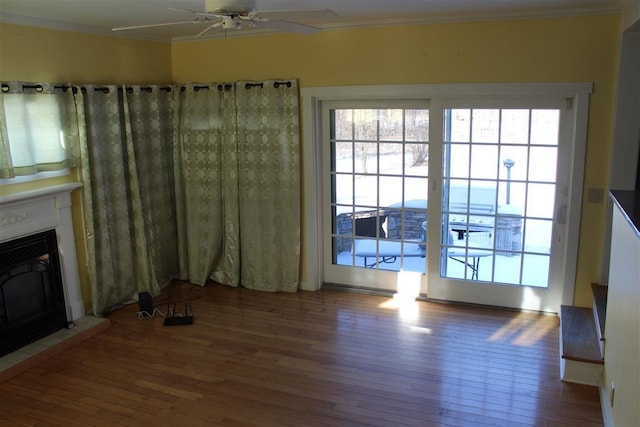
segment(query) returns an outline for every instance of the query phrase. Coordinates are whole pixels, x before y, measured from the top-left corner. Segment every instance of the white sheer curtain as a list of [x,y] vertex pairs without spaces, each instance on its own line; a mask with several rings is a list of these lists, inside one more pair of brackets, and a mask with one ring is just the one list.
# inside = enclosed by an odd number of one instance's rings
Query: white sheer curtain
[[72,86],[47,83],[2,82],[0,94],[0,155],[0,178],[10,178],[35,174],[41,172],[65,169],[79,164],[79,142],[75,100]]

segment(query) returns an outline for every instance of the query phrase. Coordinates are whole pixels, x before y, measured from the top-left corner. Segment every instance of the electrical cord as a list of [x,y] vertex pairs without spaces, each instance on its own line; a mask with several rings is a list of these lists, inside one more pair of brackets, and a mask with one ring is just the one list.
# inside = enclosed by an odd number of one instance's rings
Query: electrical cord
[[168,304],[174,304],[196,300],[202,298],[202,286],[190,284],[190,292],[193,293],[197,292],[197,295],[193,296],[194,297],[185,298],[177,300],[172,299],[170,294],[169,299],[162,299],[155,302],[157,306]]
[[[147,309],[135,312],[141,321],[146,317],[154,317],[156,313],[160,314],[162,317],[169,318],[185,317],[193,316],[189,313],[191,310],[191,301],[199,299],[202,297],[202,288],[203,287],[191,284],[190,289],[187,290],[192,294],[192,296],[180,299],[173,299],[173,294],[172,290],[169,291],[169,295],[165,299],[153,301],[152,305],[153,309],[151,313],[149,313],[150,309],[145,307]],[[176,311],[175,308],[178,303],[185,303],[185,313],[183,314]],[[167,304],[167,312],[164,313],[156,307],[158,307]],[[147,303],[151,302],[151,296],[146,293],[149,300],[142,304],[140,308],[147,305]],[[130,300],[131,301],[140,303],[140,301]],[[143,297],[141,292],[139,298]],[[197,295],[193,295],[197,291]],[[122,302],[119,306],[123,306]]]
[[142,320],[145,316],[152,317],[157,313],[159,313],[162,317],[166,317],[167,313],[164,313],[157,308],[155,306],[154,309],[152,313],[150,314],[146,311],[139,311],[137,312],[138,318]]

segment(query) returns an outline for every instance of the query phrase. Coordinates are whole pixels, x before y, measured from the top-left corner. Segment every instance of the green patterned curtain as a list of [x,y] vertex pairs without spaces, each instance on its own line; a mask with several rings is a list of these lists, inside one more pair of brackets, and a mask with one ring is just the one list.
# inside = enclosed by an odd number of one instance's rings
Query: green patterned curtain
[[241,274],[242,285],[251,289],[270,291],[296,291],[299,282],[300,230],[300,173],[298,89],[296,81],[264,81],[259,83],[251,82],[240,82],[236,84],[239,174],[239,191]]
[[78,166],[80,162],[80,152],[76,106],[72,86],[47,83],[1,82],[0,98],[0,178],[11,178],[44,172],[60,170],[70,167]]
[[144,291],[156,294],[178,273],[176,243],[177,239],[172,147],[173,125],[172,115],[175,93],[174,88],[144,87],[86,86],[78,95],[79,119],[81,125],[82,171],[84,186],[85,221],[89,271],[92,288],[92,305],[94,314],[99,315],[112,306],[126,300],[137,297],[137,293]]
[[234,96],[233,86],[228,84],[190,85],[182,87],[176,116],[175,155],[175,171],[178,223],[178,244],[181,278],[188,279],[195,284],[203,285],[211,278],[226,285],[239,286],[239,259],[238,230],[236,138]]
[[202,286],[209,279],[228,285],[268,291],[297,291],[299,279],[300,221],[299,115],[297,82],[266,81],[259,83],[243,82],[232,84],[188,85],[181,93],[176,126],[176,171],[181,277]]

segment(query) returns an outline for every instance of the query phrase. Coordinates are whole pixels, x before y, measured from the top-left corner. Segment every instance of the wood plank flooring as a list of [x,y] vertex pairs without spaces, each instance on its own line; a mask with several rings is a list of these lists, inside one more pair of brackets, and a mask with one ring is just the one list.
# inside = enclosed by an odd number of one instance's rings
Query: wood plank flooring
[[[136,303],[111,313],[111,328],[0,384],[0,425],[15,426],[494,426],[602,426],[598,389],[559,381],[558,318],[551,316],[416,301],[403,305],[392,298],[331,290],[290,294],[259,292],[213,285],[202,288],[183,283],[171,285],[155,302],[193,298],[194,325],[164,327],[162,316],[138,319]],[[179,312],[185,304],[178,301]]]

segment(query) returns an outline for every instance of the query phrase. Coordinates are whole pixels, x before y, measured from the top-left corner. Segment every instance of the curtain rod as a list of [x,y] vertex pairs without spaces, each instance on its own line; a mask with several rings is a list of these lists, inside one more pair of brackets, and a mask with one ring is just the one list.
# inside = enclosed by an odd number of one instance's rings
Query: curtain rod
[[[97,92],[110,93],[110,88],[106,86],[100,86],[92,88]],[[146,86],[140,86],[140,90],[148,93],[152,93],[154,87]],[[169,86],[163,86],[158,88],[161,91],[171,92],[173,89]],[[128,93],[133,93],[134,88],[130,86],[126,86],[124,90]],[[121,86],[116,89],[120,92],[124,91]],[[81,87],[84,94],[87,89],[86,87]]]
[[[64,85],[53,85],[54,89],[61,89],[66,92],[68,89],[72,89],[73,93],[77,93],[78,88],[76,86]],[[29,85],[22,85],[22,89],[34,89],[38,92],[42,92],[44,88],[41,84]],[[291,81],[276,81],[272,84],[276,89],[282,86],[291,87],[292,85]],[[216,88],[220,91],[227,91],[232,89],[233,85],[229,83],[224,84],[218,84]],[[264,88],[264,83],[245,83],[245,90],[254,87]],[[109,93],[110,89],[106,86],[101,86],[99,87],[94,87],[94,91],[98,92]],[[153,87],[149,86],[143,86],[139,89],[150,94],[153,90]],[[160,91],[172,92],[172,86],[163,86],[158,88]],[[193,90],[209,89],[209,85],[195,85]],[[6,93],[10,91],[10,86],[3,83],[1,88],[2,92]],[[130,86],[126,86],[125,89],[128,93],[133,93],[134,88]],[[181,86],[180,90],[185,91],[187,86]],[[86,93],[86,87],[82,86],[81,90]],[[123,87],[118,87],[118,91],[122,91]]]
[[[35,89],[36,92],[43,92],[44,88],[42,85],[38,84],[32,85],[24,84],[21,89]],[[65,85],[54,85],[53,88],[56,89],[61,89],[65,92],[70,89],[72,89],[73,93],[77,93],[77,88],[73,86]],[[2,92],[7,93],[10,91],[10,87],[7,83],[3,83],[1,88]]]
[[[277,89],[281,86],[285,86],[289,88],[293,85],[292,84],[291,81],[276,81],[273,83],[273,87]],[[246,83],[245,85],[245,89],[249,89],[253,87],[257,87],[264,88],[264,83]]]
[[[230,90],[233,86],[233,85],[228,83],[226,84],[218,84],[217,86],[217,90],[221,91],[225,90],[226,91]],[[194,85],[193,88],[196,92],[200,90],[206,90],[210,89],[210,85]],[[185,92],[188,86],[184,85],[180,87],[180,92]]]

